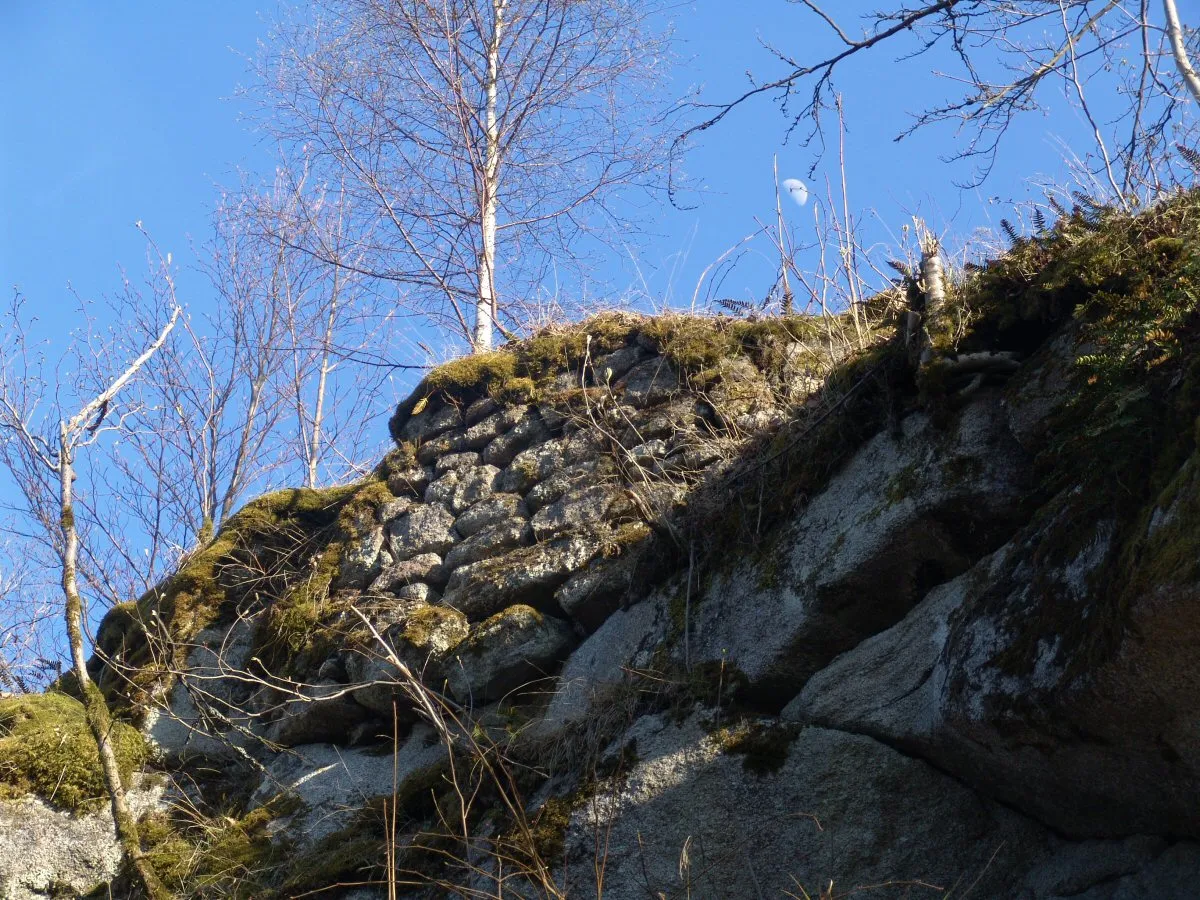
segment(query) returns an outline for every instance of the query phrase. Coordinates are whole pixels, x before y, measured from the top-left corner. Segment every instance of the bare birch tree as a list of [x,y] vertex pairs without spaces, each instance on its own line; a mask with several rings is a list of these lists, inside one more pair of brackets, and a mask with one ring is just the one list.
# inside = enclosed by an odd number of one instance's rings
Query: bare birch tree
[[[423,311],[435,324],[480,350],[492,346],[494,327],[519,326],[505,295],[517,296],[539,282],[553,254],[577,246],[583,236],[620,235],[628,221],[622,192],[654,188],[661,172],[670,124],[660,103],[670,37],[659,25],[660,1],[614,0],[320,0],[313,14],[297,13],[282,23],[262,62],[268,126],[285,144],[304,149],[321,175],[344,186],[344,197],[358,231],[370,234],[359,246],[358,272],[395,284],[401,302]],[[329,261],[322,247],[308,249]]]
[[143,857],[137,822],[129,808],[112,739],[112,719],[103,695],[92,681],[87,668],[86,617],[84,598],[79,587],[80,532],[77,526],[75,493],[76,467],[79,454],[107,430],[121,427],[124,415],[117,408],[120,393],[163,346],[183,311],[175,305],[153,341],[95,395],[81,400],[74,412],[62,403],[61,386],[52,398],[41,394],[44,383],[26,351],[18,303],[8,321],[7,367],[0,375],[0,456],[24,498],[31,523],[41,528],[46,544],[55,551],[61,578],[62,608],[74,681],[84,705],[87,723],[95,740],[118,841],[150,900],[165,900],[171,896]]
[[708,116],[686,134],[710,129],[743,103],[762,96],[775,98],[795,129],[807,123],[809,140],[821,136],[821,114],[836,104],[835,74],[853,63],[889,64],[875,55],[887,46],[903,58],[928,57],[952,68],[935,71],[945,82],[964,86],[961,94],[927,104],[896,140],[938,122],[965,126],[966,142],[954,155],[973,164],[972,183],[980,183],[990,171],[1002,139],[1020,114],[1045,108],[1050,90],[1059,89],[1080,114],[1091,132],[1093,147],[1079,159],[1092,178],[1118,202],[1131,203],[1140,195],[1152,196],[1176,179],[1174,143],[1194,139],[1195,103],[1200,103],[1200,80],[1192,62],[1198,34],[1181,23],[1174,0],[1164,0],[1161,9],[1149,0],[939,0],[914,4],[897,3],[863,16],[854,28],[840,10],[809,0],[789,0],[808,12],[810,24],[831,36],[837,48],[822,57],[803,58],[774,46],[770,50],[784,69],[780,76],[754,82],[746,92],[730,101],[701,105]]

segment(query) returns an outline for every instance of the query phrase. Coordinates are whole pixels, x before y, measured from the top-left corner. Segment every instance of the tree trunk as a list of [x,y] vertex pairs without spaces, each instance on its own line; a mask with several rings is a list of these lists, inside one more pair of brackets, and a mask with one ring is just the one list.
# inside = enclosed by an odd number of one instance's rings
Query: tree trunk
[[496,225],[500,169],[500,156],[498,114],[498,88],[501,46],[508,0],[492,0],[494,16],[494,29],[488,49],[485,121],[485,152],[482,176],[481,219],[482,243],[478,272],[479,292],[477,300],[474,339],[474,348],[476,352],[491,349],[493,341],[493,323],[497,314],[495,271]]
[[937,326],[944,310],[946,300],[945,289],[945,277],[938,240],[931,234],[927,234],[922,241],[921,275],[924,288],[925,304],[923,319],[923,345],[921,349],[921,364],[927,362],[932,357],[932,349],[930,345],[930,330]]
[[119,843],[149,898],[153,900],[169,900],[171,894],[163,885],[143,857],[136,820],[130,812],[121,780],[118,761],[111,741],[112,723],[110,714],[103,696],[88,674],[84,652],[82,600],[77,585],[78,535],[74,519],[72,485],[74,478],[71,437],[65,422],[60,431],[58,471],[60,491],[60,519],[62,543],[62,584],[65,602],[65,622],[71,651],[72,667],[85,708],[86,719],[96,742],[104,780],[110,798],[112,815]]
[[339,301],[340,276],[340,267],[335,263],[329,312],[322,344],[322,351],[309,447],[306,452],[308,457],[307,486],[311,488],[317,487],[317,481],[326,393],[328,377],[333,367],[331,363],[333,337]]
[[1177,67],[1194,99],[1200,105],[1200,76],[1193,66],[1188,56],[1184,36],[1183,28],[1178,15],[1175,0],[1164,0],[1164,7],[1167,23],[1167,33]]

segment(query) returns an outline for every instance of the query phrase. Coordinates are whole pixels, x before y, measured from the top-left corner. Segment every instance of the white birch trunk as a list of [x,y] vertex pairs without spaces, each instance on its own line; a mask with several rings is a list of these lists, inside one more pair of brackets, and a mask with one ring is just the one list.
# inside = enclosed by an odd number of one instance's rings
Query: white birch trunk
[[499,127],[498,122],[498,86],[501,48],[508,0],[492,0],[494,19],[493,33],[488,47],[485,122],[485,145],[484,168],[482,175],[481,220],[482,242],[478,274],[479,292],[477,300],[474,339],[475,352],[490,350],[493,343],[493,323],[497,314],[495,271],[496,225],[500,167]]
[[1200,104],[1200,75],[1193,66],[1188,56],[1184,37],[1183,28],[1179,18],[1175,0],[1164,0],[1164,7],[1167,23],[1167,33],[1177,67],[1194,99]]

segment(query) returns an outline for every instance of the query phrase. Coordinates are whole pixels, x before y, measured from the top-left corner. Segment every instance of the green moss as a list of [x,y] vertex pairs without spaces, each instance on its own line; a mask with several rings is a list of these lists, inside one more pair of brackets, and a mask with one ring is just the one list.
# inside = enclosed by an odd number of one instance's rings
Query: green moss
[[417,610],[406,619],[403,635],[404,640],[415,647],[424,647],[428,645],[432,635],[441,630],[444,623],[462,621],[462,614],[450,608],[437,606],[426,606]]
[[885,490],[885,497],[890,505],[895,505],[913,494],[920,482],[920,466],[916,463],[910,463],[894,476],[889,482]]
[[652,531],[646,523],[640,520],[634,520],[620,524],[610,535],[604,538],[601,550],[602,555],[607,558],[615,558],[623,555],[632,548],[640,545],[651,536]]
[[[965,302],[975,305],[969,339],[1029,340],[1049,333],[1043,323],[1070,319],[1080,350],[1059,407],[1052,415],[1036,457],[1040,496],[1053,499],[1039,511],[1021,547],[1034,578],[1023,590],[1027,606],[1013,623],[1010,645],[997,661],[1007,673],[1028,674],[1053,642],[1069,677],[1084,677],[1117,651],[1129,626],[1129,610],[1148,592],[1167,590],[1192,575],[1191,560],[1200,542],[1190,526],[1191,511],[1150,535],[1149,523],[1196,446],[1195,423],[1200,408],[1200,192],[1183,192],[1135,216],[1096,207],[1072,210],[1042,239],[1019,242],[1005,258],[995,261],[963,290]],[[1090,578],[1086,610],[1058,576],[1084,552],[1101,555]],[[985,611],[1004,611],[1012,586],[1001,583],[979,588]],[[1103,551],[1094,530],[1078,523],[1105,523],[1107,533]]]
[[554,867],[562,861],[571,815],[578,802],[578,798],[564,797],[551,797],[539,808],[530,824],[530,839],[533,853],[548,867]]
[[503,385],[517,375],[518,356],[508,349],[469,355],[444,364],[431,371],[425,378],[424,387],[430,393],[440,393],[446,396],[456,396],[472,392],[482,394],[488,393],[490,389],[503,390]]
[[300,577],[292,581],[286,593],[275,599],[256,637],[257,653],[270,668],[289,663],[294,671],[303,670],[306,657],[319,657],[334,649],[345,634],[325,626],[342,607],[331,601],[330,591],[339,574],[344,553],[353,542],[375,527],[380,508],[394,498],[385,481],[370,480],[355,485],[343,495],[334,520],[328,528],[306,538],[315,541],[308,565],[301,567]]
[[[48,693],[0,699],[0,797],[15,797],[32,793],[59,807],[76,812],[91,810],[105,802],[107,796],[95,741],[89,728],[83,705],[78,700],[59,693]],[[132,774],[145,763],[149,752],[138,730],[124,723],[113,723],[110,732],[123,782],[127,784]]]
[[279,897],[274,887],[279,872],[294,856],[289,839],[272,831],[273,823],[300,810],[301,805],[293,799],[282,797],[243,816],[215,816],[210,819],[191,818],[177,821],[160,812],[148,814],[138,823],[146,860],[167,887],[178,895],[196,898],[237,898],[241,900]]
[[792,745],[800,732],[799,725],[743,721],[734,725],[717,729],[710,737],[724,753],[743,756],[743,769],[760,777],[777,772],[786,762]]

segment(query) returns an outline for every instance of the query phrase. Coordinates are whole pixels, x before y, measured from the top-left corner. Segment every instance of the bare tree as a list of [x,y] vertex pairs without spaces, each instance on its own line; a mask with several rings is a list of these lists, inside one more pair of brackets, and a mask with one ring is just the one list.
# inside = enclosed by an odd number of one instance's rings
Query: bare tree
[[61,396],[53,400],[40,394],[44,385],[26,353],[18,302],[9,319],[8,367],[0,374],[0,457],[22,493],[32,522],[42,529],[46,544],[54,549],[61,575],[62,607],[70,653],[72,673],[85,709],[87,723],[96,743],[117,837],[148,896],[155,900],[171,896],[143,857],[136,820],[129,809],[111,736],[112,720],[104,697],[89,676],[86,663],[85,606],[78,579],[80,535],[76,522],[75,486],[77,454],[95,442],[103,431],[121,427],[123,416],[116,408],[119,394],[163,346],[180,317],[181,309],[176,305],[152,342],[119,374],[90,399],[81,400],[74,413],[62,405]]
[[[813,0],[790,0],[805,9],[841,46],[821,59],[799,59],[774,47],[770,50],[786,68],[781,76],[756,83],[729,102],[702,105],[709,116],[687,133],[702,131],[722,121],[733,109],[757,96],[775,97],[795,128],[808,121],[808,139],[821,137],[821,114],[836,103],[835,74],[843,67],[887,44],[907,58],[941,53],[957,70],[936,73],[965,88],[961,95],[926,106],[897,140],[923,127],[942,122],[967,126],[968,141],[956,156],[973,162],[973,184],[987,177],[1004,134],[1018,114],[1045,107],[1046,92],[1058,86],[1092,129],[1094,148],[1081,161],[1118,202],[1132,202],[1140,192],[1153,196],[1174,179],[1172,143],[1185,138],[1196,122],[1187,100],[1200,101],[1200,80],[1189,58],[1188,45],[1196,39],[1181,23],[1173,0],[1164,0],[1161,21],[1149,0],[939,0],[915,4],[899,3],[861,18],[861,30],[853,28]],[[1093,99],[1104,91],[1104,114]]]
[[[81,572],[90,589],[109,606],[139,595],[157,583],[185,552],[208,541],[249,494],[281,483],[314,485],[362,473],[373,462],[385,434],[380,422],[392,406],[384,381],[390,372],[390,318],[378,313],[383,301],[360,290],[351,255],[343,256],[339,200],[283,172],[269,191],[245,190],[226,197],[217,212],[213,236],[202,249],[201,269],[211,288],[206,302],[198,300],[146,367],[146,376],[131,386],[132,400],[119,441],[108,441],[85,461],[94,489],[79,498],[81,528],[93,532]],[[175,301],[170,272],[151,242],[150,276],[143,286],[129,281],[113,305],[128,339],[149,341]],[[78,366],[93,391],[103,388],[104,359],[93,353]],[[323,248],[333,264],[294,248],[301,240]]]
[[[303,147],[323,175],[342,185],[354,232],[362,235],[356,271],[396,284],[405,301],[478,350],[492,346],[493,327],[515,322],[504,294],[516,296],[539,282],[552,252],[572,248],[585,235],[620,234],[627,224],[626,205],[614,202],[625,189],[653,188],[661,169],[670,125],[659,102],[670,36],[656,24],[664,5],[657,0],[415,0],[321,0],[314,18],[297,15],[283,22],[263,63],[268,125],[285,144]],[[308,249],[331,263],[324,247]]]

